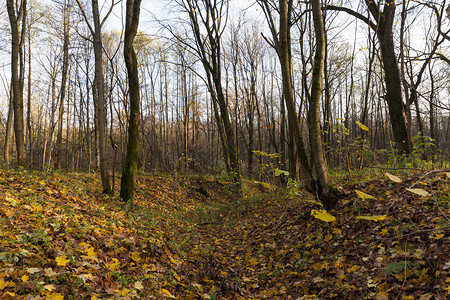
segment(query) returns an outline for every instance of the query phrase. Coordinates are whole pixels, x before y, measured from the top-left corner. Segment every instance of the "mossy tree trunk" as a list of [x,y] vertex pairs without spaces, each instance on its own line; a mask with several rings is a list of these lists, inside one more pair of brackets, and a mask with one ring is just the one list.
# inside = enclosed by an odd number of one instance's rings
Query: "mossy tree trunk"
[[136,54],[133,46],[133,42],[136,36],[139,22],[140,8],[141,0],[127,0],[126,9],[126,24],[125,29],[124,52],[125,63],[127,69],[129,89],[129,108],[130,106],[128,133],[127,154],[122,173],[120,197],[123,201],[132,202],[133,200],[135,180],[136,176],[139,157],[139,137],[140,115],[140,92],[138,70]]

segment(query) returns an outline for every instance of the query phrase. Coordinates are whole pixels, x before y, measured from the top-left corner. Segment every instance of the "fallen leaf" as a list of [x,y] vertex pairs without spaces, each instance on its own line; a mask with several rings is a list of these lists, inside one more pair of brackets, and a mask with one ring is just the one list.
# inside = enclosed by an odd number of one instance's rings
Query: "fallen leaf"
[[45,276],[52,277],[57,276],[59,273],[53,271],[52,268],[46,268],[44,271]]
[[144,287],[141,281],[138,281],[134,283],[134,288],[140,290],[144,289]]
[[87,252],[87,256],[92,256],[96,255],[96,253],[94,247],[90,247],[85,251]]
[[336,218],[330,214],[325,210],[313,210],[311,211],[311,215],[312,215],[316,218],[326,222],[332,222],[336,220]]
[[131,259],[136,262],[139,262],[140,261],[139,252],[133,252],[131,256]]
[[355,191],[358,195],[360,197],[364,200],[367,199],[376,199],[375,197],[370,195],[358,190],[355,190]]
[[51,284],[46,284],[48,285],[44,285],[43,288],[51,292],[52,291],[56,289],[55,285]]
[[130,293],[130,290],[126,288],[122,289],[124,290],[115,290],[119,296],[125,297],[126,296]]
[[428,300],[433,298],[435,296],[431,293],[427,293],[425,294],[424,294],[420,296],[419,295],[419,300]]
[[25,275],[24,274],[21,278],[22,280],[22,282],[27,282],[29,280],[29,276]]
[[428,236],[433,239],[439,240],[440,239],[445,236],[443,235],[445,234],[436,234]]
[[33,274],[37,273],[41,271],[41,268],[37,268],[33,267],[32,268],[28,268],[27,271],[29,274]]
[[373,221],[382,221],[386,219],[388,217],[385,215],[379,215],[377,216],[357,216],[356,219],[359,219]]
[[177,298],[176,297],[170,293],[171,292],[166,289],[162,289],[161,288],[160,293],[164,295],[163,296],[173,299]]
[[383,292],[378,292],[376,295],[376,300],[389,300],[389,294],[385,292],[381,291]]
[[398,177],[389,173],[385,173],[386,176],[392,181],[396,183],[400,183],[403,181]]
[[426,191],[422,189],[418,189],[416,188],[412,189],[406,188],[407,191],[408,189],[408,191],[424,197],[430,196],[428,195],[430,194]]
[[64,298],[64,296],[62,294],[58,293],[53,293],[48,296],[51,300],[63,300]]
[[63,256],[60,256],[56,258],[55,257],[55,261],[56,261],[58,266],[66,266],[67,264],[70,260],[66,258],[66,255],[61,255]]
[[0,278],[0,291],[4,289],[5,288],[9,287],[13,287],[17,284],[13,283],[15,282],[9,281],[4,282],[3,279]]

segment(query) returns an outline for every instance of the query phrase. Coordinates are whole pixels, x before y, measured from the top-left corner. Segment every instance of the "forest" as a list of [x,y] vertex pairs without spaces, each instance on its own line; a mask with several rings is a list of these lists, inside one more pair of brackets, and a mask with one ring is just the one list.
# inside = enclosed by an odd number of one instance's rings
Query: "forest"
[[7,0],[0,8],[0,269],[0,299],[448,299],[450,292],[450,80],[450,2],[446,0],[263,0],[247,1],[225,0],[90,0]]

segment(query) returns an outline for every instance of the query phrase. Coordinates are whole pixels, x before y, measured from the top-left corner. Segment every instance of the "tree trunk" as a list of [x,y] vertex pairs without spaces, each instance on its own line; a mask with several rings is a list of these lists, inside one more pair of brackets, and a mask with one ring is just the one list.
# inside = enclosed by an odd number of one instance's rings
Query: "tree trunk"
[[7,167],[10,163],[10,148],[12,135],[13,115],[13,94],[12,83],[10,86],[9,95],[10,93],[9,104],[7,120],[6,125],[5,131],[6,130],[5,137],[4,152],[4,156]]
[[311,94],[309,108],[309,122],[310,144],[313,155],[314,165],[316,170],[318,182],[318,193],[319,197],[324,204],[329,207],[333,207],[336,203],[337,198],[332,195],[334,191],[330,186],[330,184],[327,164],[323,148],[320,114],[320,103],[322,83],[322,79],[324,68],[325,46],[325,33],[320,4],[320,0],[312,0],[311,2],[316,43],[316,50],[314,60],[312,75],[312,81]]
[[137,32],[139,22],[140,6],[141,0],[127,0],[126,9],[126,21],[124,47],[124,56],[128,75],[130,108],[128,134],[127,154],[122,174],[120,196],[124,201],[133,202],[133,193],[139,157],[139,136],[140,114],[140,102],[138,70],[136,54],[133,47],[133,42]]
[[393,27],[396,7],[394,2],[390,3],[386,2],[382,13],[374,1],[365,0],[373,17],[378,20],[376,31],[380,45],[382,62],[385,75],[386,95],[386,101],[388,105],[390,118],[395,142],[398,149],[401,153],[410,154],[413,149],[412,137],[408,129],[408,122],[402,96],[400,72],[395,52],[393,32]]
[[315,193],[315,184],[312,176],[311,169],[308,162],[308,157],[305,150],[300,123],[296,110],[294,102],[291,74],[290,41],[290,18],[288,14],[288,6],[285,0],[279,0],[280,16],[280,21],[279,38],[277,50],[280,61],[283,85],[283,93],[287,109],[290,132],[296,145],[297,149],[296,149],[301,168],[301,180],[305,183],[306,189],[312,193]]
[[26,156],[24,138],[24,121],[23,98],[23,82],[19,72],[19,53],[23,43],[19,35],[19,25],[22,21],[22,32],[25,28],[26,18],[26,0],[22,0],[19,6],[19,9],[16,16],[15,5],[14,0],[7,0],[7,7],[11,28],[11,43],[12,47],[11,50],[11,82],[13,94],[14,126],[17,156],[17,164],[22,167],[26,167]]
[[56,168],[61,170],[63,149],[62,144],[63,119],[64,113],[64,105],[66,93],[67,76],[68,72],[69,64],[69,36],[70,16],[71,4],[66,0],[63,5],[64,5],[63,12],[64,13],[63,20],[63,58],[62,73],[59,100],[58,128],[58,132],[56,146],[56,153],[57,151],[56,160]]
[[98,127],[99,150],[100,160],[100,170],[102,183],[103,193],[107,194],[111,194],[111,187],[107,168],[106,135],[107,118],[106,117],[105,92],[103,72],[103,53],[101,31],[101,27],[99,17],[98,0],[92,0],[92,10],[94,22],[94,31],[93,35],[94,39],[95,72],[97,84],[97,93]]

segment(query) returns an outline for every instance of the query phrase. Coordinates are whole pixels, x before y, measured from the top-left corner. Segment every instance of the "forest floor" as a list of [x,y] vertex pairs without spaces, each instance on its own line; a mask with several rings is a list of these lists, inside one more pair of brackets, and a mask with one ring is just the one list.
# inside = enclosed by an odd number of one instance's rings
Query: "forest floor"
[[0,172],[0,299],[268,299],[448,299],[450,294],[450,174],[446,172],[397,171],[394,177],[382,170],[346,174],[334,180],[345,195],[333,211],[325,212],[311,196],[292,184],[289,189],[280,189],[263,183],[244,181],[242,196],[235,196],[233,184],[219,178],[194,176],[139,175],[135,206],[122,203],[119,199],[101,194],[99,176],[92,174],[41,173],[21,170],[9,170]]

